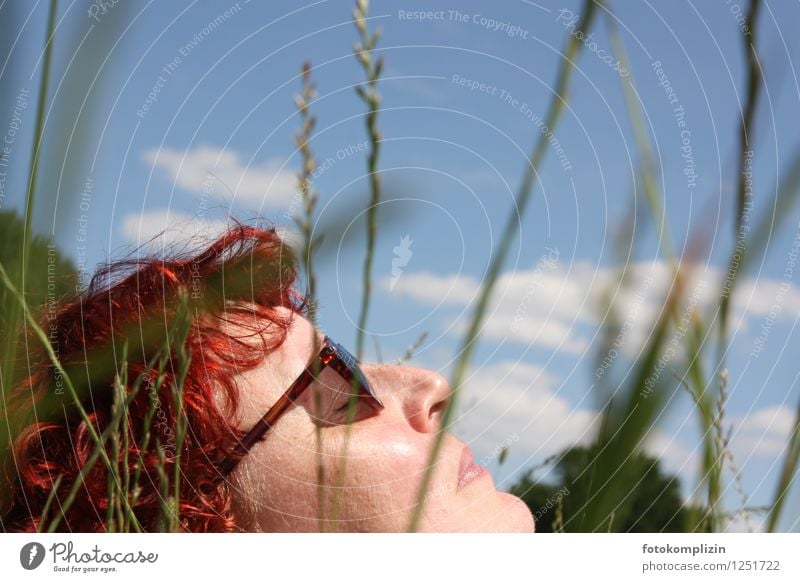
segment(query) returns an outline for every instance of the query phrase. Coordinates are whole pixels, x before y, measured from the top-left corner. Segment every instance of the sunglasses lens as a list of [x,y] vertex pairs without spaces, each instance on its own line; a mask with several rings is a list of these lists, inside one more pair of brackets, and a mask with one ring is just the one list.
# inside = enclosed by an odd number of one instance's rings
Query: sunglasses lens
[[374,391],[370,383],[361,369],[358,360],[348,351],[340,345],[332,341],[328,337],[328,344],[336,350],[339,360],[344,364],[349,374],[354,377],[359,384],[363,392],[380,408],[384,407],[383,403]]
[[370,396],[373,401],[377,404],[380,409],[384,407],[383,403],[374,391],[371,385],[359,367],[354,369],[357,380],[360,384],[364,392]]

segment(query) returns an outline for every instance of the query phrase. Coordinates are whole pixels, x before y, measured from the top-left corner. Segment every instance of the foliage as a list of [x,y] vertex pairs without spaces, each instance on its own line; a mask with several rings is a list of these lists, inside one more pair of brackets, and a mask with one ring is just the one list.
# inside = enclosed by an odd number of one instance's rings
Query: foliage
[[[46,307],[46,303],[51,300],[60,300],[76,294],[77,272],[73,262],[59,251],[55,244],[41,236],[33,236],[26,259],[27,265],[25,287],[25,295],[28,305]],[[22,255],[16,251],[17,242],[23,239],[24,220],[14,210],[1,210],[0,215],[0,264],[3,264],[8,272],[22,272]],[[9,311],[8,303],[11,299],[5,288],[0,288],[0,318]],[[0,332],[3,344],[8,340],[8,330],[4,323],[0,323]]]
[[[618,532],[695,532],[699,526],[697,509],[683,503],[680,496],[678,477],[665,474],[658,460],[644,453],[638,453],[627,461],[626,473],[631,479],[625,493],[623,502],[615,508],[607,531]],[[603,486],[594,482],[595,466],[600,457],[596,446],[569,448],[560,455],[554,467],[556,484],[543,483],[536,479],[532,470],[526,473],[510,488],[510,492],[521,497],[536,518],[537,533],[553,533],[557,502],[561,502],[563,517],[563,532],[579,532],[594,531],[587,528],[585,519],[586,509]]]
[[[599,382],[595,389],[602,422],[596,441],[589,446],[567,448],[555,465],[556,484],[541,483],[530,470],[512,488],[537,516],[537,531],[719,531],[725,523],[721,507],[723,469],[726,463],[734,470],[743,507],[746,500],[722,425],[727,377],[724,359],[729,340],[727,330],[732,293],[721,295],[718,327],[695,313],[684,332],[686,359],[651,384],[652,375],[671,331],[678,329],[692,275],[690,263],[706,250],[691,244],[689,259],[681,262],[671,240],[655,158],[632,75],[621,82],[639,161],[633,181],[641,184],[658,233],[661,251],[673,270],[673,286],[650,326],[651,333],[623,383]],[[24,194],[25,217],[0,210],[0,265],[4,283],[0,288],[0,379],[4,393],[12,383],[22,350],[23,326],[48,348],[55,367],[60,365],[42,324],[55,301],[76,291],[76,269],[47,239],[32,235],[31,225],[35,207],[56,206],[53,197],[35,195],[40,172],[43,134],[58,2],[51,0],[44,46],[30,170]],[[378,165],[382,136],[377,122],[381,104],[377,85],[384,65],[376,50],[381,31],[369,33],[368,0],[356,0],[353,18],[359,37],[354,53],[367,78],[355,90],[366,107],[364,117],[370,145],[366,164],[370,183],[362,303],[356,340],[357,354],[362,355],[372,289],[372,266],[377,238],[377,211],[381,198],[381,178]],[[680,385],[692,395],[703,438],[701,476],[697,489],[705,496],[704,507],[683,504],[676,477],[666,474],[658,461],[641,452],[642,441],[658,423]],[[106,430],[92,434],[96,446],[85,465],[87,473],[100,460],[108,472],[111,497],[105,524],[111,532],[140,529],[129,508],[136,503],[141,466],[130,475],[127,459],[121,464],[117,453],[129,446],[126,408],[143,378],[133,379],[134,390],[126,395],[126,360],[105,362],[117,368],[110,422]],[[545,134],[535,139],[517,193],[456,359],[451,384],[454,390],[442,421],[446,429],[453,418],[457,397],[478,342],[496,282],[533,191],[536,176],[549,148]],[[310,145],[316,118],[307,110],[317,94],[307,64],[301,72],[302,90],[296,102],[302,125],[295,141],[303,161],[298,183],[304,214],[295,218],[304,238],[303,264],[310,289],[312,316],[316,315],[316,286],[312,258],[323,237],[312,238],[317,195],[310,180],[316,165]],[[800,186],[800,151],[778,185],[774,215],[765,214],[741,245],[731,250],[730,264],[738,264],[733,280],[766,249],[771,235],[796,203]],[[741,166],[752,147],[757,105],[762,88],[755,34],[742,38],[746,64],[743,116],[735,121],[740,135],[737,152]],[[583,45],[576,34],[566,40],[545,125],[554,132],[569,97],[569,83]],[[766,527],[774,531],[800,460],[800,411],[799,407]],[[180,528],[180,457],[168,473],[163,458],[159,473],[162,498],[161,528],[168,531]],[[179,380],[170,387],[176,410],[181,410],[183,395],[182,377],[191,358],[184,345],[186,327],[178,322],[160,357],[150,363],[160,385],[168,352],[176,354]],[[627,66],[627,55],[611,9],[603,0],[584,0],[578,31],[588,33],[598,12],[603,14],[617,58]],[[444,437],[444,430],[436,438],[408,529],[418,528],[431,477]],[[48,501],[40,528],[55,529],[82,482],[71,482],[69,495],[58,503],[61,513],[55,513],[54,495]],[[746,203],[743,171],[733,194],[734,232],[740,232]],[[616,322],[610,317],[597,353],[602,359],[613,341]],[[760,0],[750,0],[746,28],[756,31]],[[715,371],[706,373],[702,365],[712,347],[719,354]],[[180,444],[188,429],[185,417],[178,413],[175,431]],[[141,449],[156,446],[145,427]],[[619,272],[619,288],[629,283],[624,265]],[[72,389],[72,398],[85,417],[78,394]],[[338,494],[330,513],[335,521],[339,502]],[[609,299],[608,314],[622,311]],[[60,476],[55,478],[53,492],[62,484]],[[338,472],[340,481],[346,469],[343,463]],[[716,336],[716,345],[703,341]],[[416,343],[402,360],[409,359]]]

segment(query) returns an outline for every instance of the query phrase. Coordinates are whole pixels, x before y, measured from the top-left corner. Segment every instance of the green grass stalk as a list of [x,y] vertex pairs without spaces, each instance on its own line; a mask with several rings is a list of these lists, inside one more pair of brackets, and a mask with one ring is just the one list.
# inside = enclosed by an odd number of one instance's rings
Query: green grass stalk
[[413,357],[416,351],[421,347],[428,336],[428,332],[424,330],[420,335],[416,341],[408,347],[398,361],[398,365],[403,365],[409,362]]
[[771,532],[776,531],[785,503],[786,498],[796,473],[800,459],[800,405],[799,403],[792,431],[789,438],[782,468],[776,487],[775,497],[768,516],[766,531]]
[[56,499],[58,491],[63,480],[63,475],[58,475],[58,477],[53,481],[51,490],[46,501],[41,514],[39,522],[37,525],[37,533],[41,533],[46,522],[48,513],[53,502]]
[[[380,97],[377,86],[384,62],[382,57],[375,59],[373,53],[381,34],[380,28],[371,35],[367,28],[368,0],[357,0],[353,14],[354,22],[361,41],[354,44],[354,51],[356,58],[363,68],[367,78],[366,88],[362,85],[356,85],[356,92],[367,105],[366,125],[369,137],[370,147],[368,155],[367,166],[370,182],[371,197],[367,212],[367,240],[363,274],[362,300],[356,339],[356,358],[361,360],[363,356],[367,322],[372,290],[372,268],[377,238],[377,212],[381,197],[381,183],[378,171],[378,162],[382,137],[377,125]],[[333,501],[331,507],[330,521],[336,529],[346,474],[346,465],[352,426],[355,415],[358,392],[358,386],[354,378],[351,388],[351,396],[347,407],[345,433],[337,467]]]
[[362,85],[356,85],[356,92],[367,105],[366,125],[369,137],[370,146],[367,163],[371,196],[366,215],[367,221],[367,245],[363,271],[363,292],[356,339],[356,357],[362,360],[372,289],[372,269],[377,238],[377,212],[381,197],[381,182],[378,170],[378,163],[382,136],[377,125],[380,97],[377,86],[384,62],[382,57],[375,59],[373,53],[381,34],[380,29],[370,35],[367,26],[368,0],[357,0],[353,15],[355,24],[361,40],[354,45],[355,55],[367,77],[366,88]]
[[[84,484],[86,477],[94,467],[101,453],[105,451],[105,443],[117,437],[123,417],[127,428],[127,412],[131,403],[138,393],[140,382],[136,383],[129,394],[125,394],[127,377],[127,342],[123,347],[123,357],[121,361],[121,374],[115,377],[114,388],[114,401],[112,407],[112,416],[108,426],[101,436],[101,445],[95,447],[73,483],[64,502],[60,504],[60,510],[48,527],[47,531],[52,533],[56,530],[74,502],[79,490]],[[143,531],[133,511],[133,505],[129,502],[128,485],[125,483],[123,490],[116,486],[119,482],[118,470],[114,472],[108,471],[109,493],[109,504],[106,517],[107,531],[129,532],[131,527],[138,532]],[[59,475],[45,505],[39,525],[38,531],[44,531],[46,511],[57,492],[64,475]],[[115,524],[114,517],[119,518],[119,525]],[[118,461],[119,453],[113,456]],[[127,436],[123,442],[128,443]],[[127,453],[124,460],[127,464]]]
[[101,456],[109,471],[114,471],[113,466],[104,448],[95,426],[89,417],[69,376],[59,360],[47,336],[38,324],[29,309],[22,295],[12,282],[4,268],[0,264],[0,279],[5,286],[8,292],[16,298],[25,319],[44,348],[47,355],[56,372],[60,374],[77,410],[86,425],[87,430],[95,445],[101,449]]
[[[51,0],[49,10],[40,83],[33,143],[26,193],[23,239],[21,243],[21,252],[22,260],[17,272],[11,274],[11,280],[25,293],[25,277],[27,266],[26,260],[29,256],[32,237],[32,222],[41,148],[43,136],[50,77],[56,18],[58,10],[58,0]],[[12,300],[6,307],[5,320],[7,337],[0,366],[2,370],[2,388],[13,385],[16,356],[15,352],[17,345],[15,334],[22,319],[19,303]]]
[[302,262],[306,276],[308,290],[306,295],[309,307],[308,314],[309,320],[316,324],[318,307],[317,303],[316,278],[313,266],[313,253],[317,242],[313,239],[314,223],[314,217],[318,196],[314,189],[313,182],[314,173],[317,167],[317,162],[310,147],[310,143],[316,123],[316,116],[310,113],[309,107],[317,94],[315,85],[311,81],[311,64],[307,62],[302,65],[301,76],[301,91],[295,98],[295,104],[301,119],[301,127],[295,138],[295,143],[301,155],[301,167],[298,177],[298,188],[303,207],[303,214],[293,216],[294,220],[300,230],[303,241]]
[[159,483],[159,497],[160,513],[158,521],[158,530],[165,533],[174,531],[176,528],[174,524],[175,520],[173,509],[171,504],[169,476],[166,469],[167,461],[160,439],[156,437],[155,450],[159,460],[156,467]]
[[156,355],[157,359],[153,360],[137,379],[137,383],[141,384],[144,380],[148,378],[151,370],[155,370],[156,375],[152,385],[148,382],[147,390],[150,401],[150,407],[142,422],[142,441],[139,447],[139,453],[131,484],[131,506],[135,508],[142,491],[140,484],[141,474],[144,468],[144,457],[150,445],[153,420],[157,412],[159,404],[158,395],[165,379],[165,371],[168,360],[169,348],[168,343]]
[[[681,273],[666,218],[656,177],[656,164],[645,123],[644,115],[635,91],[635,83],[624,42],[611,8],[607,3],[605,21],[615,56],[629,73],[627,81],[620,77],[627,112],[632,127],[637,150],[639,154],[639,172],[645,194],[658,229],[660,247],[677,278]],[[687,331],[686,338],[689,355],[687,375],[692,381],[698,400],[699,419],[703,436],[703,460],[704,470],[700,481],[707,483],[708,507],[717,508],[721,489],[721,469],[717,463],[714,445],[712,395],[707,393],[706,377],[702,363],[702,347],[705,343],[701,338],[705,327],[698,312],[693,313],[693,323]],[[678,301],[673,312],[672,323],[677,326],[682,318]],[[716,520],[712,518],[712,529]]]
[[762,85],[762,79],[756,45],[757,37],[757,22],[761,0],[750,0],[750,7],[745,24],[749,29],[749,33],[741,33],[747,62],[747,90],[745,104],[740,126],[739,161],[740,167],[736,200],[736,213],[734,223],[734,238],[736,242],[731,254],[726,272],[730,279],[727,292],[722,294],[720,301],[719,350],[719,369],[724,368],[724,357],[728,347],[728,333],[730,302],[735,284],[747,247],[746,242],[748,230],[744,224],[749,210],[747,199],[752,195],[748,193],[747,179],[745,171],[749,158],[752,164],[751,140],[753,129],[753,122]]
[[179,531],[180,525],[180,506],[181,460],[184,442],[188,427],[188,420],[185,413],[184,402],[184,386],[191,362],[191,350],[187,348],[187,341],[191,326],[191,318],[188,306],[188,294],[184,291],[179,295],[178,306],[175,318],[175,332],[174,349],[176,357],[177,372],[172,390],[175,410],[175,443],[173,485],[172,499],[173,499],[174,518],[172,531]]
[[129,532],[130,525],[129,514],[132,514],[132,509],[130,503],[130,478],[129,455],[130,444],[129,431],[128,396],[127,392],[128,378],[128,342],[124,341],[122,349],[121,366],[119,377],[119,383],[124,404],[121,420],[122,426],[121,430],[122,436],[122,469],[123,497],[125,508],[121,524],[121,532]]
[[[540,134],[531,154],[512,210],[507,220],[497,252],[492,258],[487,276],[482,285],[480,297],[468,331],[462,342],[451,383],[452,393],[442,417],[442,427],[434,441],[409,525],[409,531],[417,531],[422,517],[427,492],[431,482],[437,459],[440,454],[446,430],[454,413],[456,401],[480,333],[493,290],[512,242],[518,229],[530,199],[534,181],[549,144],[546,135]],[[567,42],[563,61],[558,74],[553,95],[544,124],[554,131],[565,108],[569,82],[582,42],[572,34]],[[602,4],[602,0],[584,0],[583,12],[578,28],[585,35],[590,27],[598,4]]]
[[[316,123],[316,116],[311,114],[309,107],[317,95],[316,88],[311,79],[311,65],[307,61],[301,68],[301,91],[295,98],[295,104],[301,117],[301,127],[294,140],[301,155],[301,167],[298,177],[298,189],[303,205],[303,215],[293,217],[299,228],[303,241],[302,261],[307,283],[306,299],[309,307],[308,317],[312,324],[317,325],[318,307],[316,277],[314,269],[313,256],[322,239],[314,239],[314,217],[318,196],[314,189],[313,181],[314,173],[317,167],[317,162],[310,147],[310,143]],[[317,497],[317,515],[321,532],[325,530],[325,470],[321,426],[315,422],[314,428],[317,457],[316,465]],[[322,395],[318,389],[313,389],[314,410],[319,411],[322,406]],[[321,348],[315,336],[313,352],[318,353]],[[315,377],[319,372],[318,368],[314,370]]]

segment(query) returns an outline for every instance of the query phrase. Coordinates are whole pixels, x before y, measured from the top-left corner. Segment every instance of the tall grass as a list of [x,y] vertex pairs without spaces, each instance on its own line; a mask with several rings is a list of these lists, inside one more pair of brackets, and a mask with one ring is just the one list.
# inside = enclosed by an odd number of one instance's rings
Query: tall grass
[[[641,105],[635,90],[635,77],[629,62],[623,39],[618,28],[616,18],[609,2],[605,11],[605,21],[616,59],[630,72],[626,78],[619,77],[639,159],[637,176],[641,184],[658,232],[659,248],[670,265],[674,285],[680,289],[691,280],[691,272],[681,265],[670,234],[666,214],[661,202],[664,196],[659,187],[658,172]],[[704,344],[704,323],[696,310],[693,314],[693,324],[686,330],[688,370],[680,377],[680,382],[692,381],[691,391],[695,394],[701,433],[704,439],[703,450],[705,471],[702,478],[708,482],[709,529],[716,529],[716,513],[720,492],[720,468],[716,462],[713,434],[711,429],[713,416],[712,409],[713,395],[707,391],[706,377],[703,367],[702,348]],[[679,296],[672,304],[671,323],[677,327],[681,319],[682,302]],[[688,262],[698,260],[707,250],[696,245],[688,250]],[[599,354],[611,348],[610,343],[601,347]],[[632,385],[628,390],[632,396],[638,386]],[[620,283],[625,283],[624,271]],[[657,408],[653,414],[660,413]]]
[[[377,84],[383,68],[383,57],[376,57],[374,52],[381,35],[380,29],[370,34],[367,21],[369,4],[368,0],[356,0],[352,18],[360,39],[354,46],[354,53],[365,74],[366,82],[355,87],[356,92],[367,107],[365,122],[368,135],[369,149],[367,160],[367,171],[370,183],[370,199],[367,207],[366,218],[367,227],[366,248],[363,270],[361,305],[356,334],[356,358],[360,360],[363,356],[372,290],[372,273],[377,237],[377,215],[381,197],[381,182],[378,165],[382,137],[377,125],[377,121],[381,99]],[[334,530],[338,527],[338,519],[345,488],[348,455],[352,436],[352,427],[356,412],[358,391],[357,378],[352,378],[351,395],[345,417],[345,432],[339,456],[330,517]]]
[[720,367],[724,367],[724,360],[728,345],[727,341],[730,304],[734,286],[739,274],[742,258],[746,252],[746,222],[749,213],[748,200],[753,195],[747,192],[746,177],[745,171],[748,153],[752,151],[754,130],[753,122],[762,85],[762,80],[756,42],[758,37],[757,20],[761,4],[760,0],[750,0],[750,5],[746,20],[746,25],[750,34],[741,34],[747,67],[746,96],[741,118],[738,159],[739,167],[733,232],[736,242],[730,256],[727,273],[731,274],[729,293],[723,293],[720,301],[719,354]]
[[[730,431],[725,425],[728,385],[725,355],[729,347],[728,331],[731,293],[720,293],[719,321],[707,321],[696,311],[685,336],[686,357],[681,369],[657,380],[653,391],[643,395],[670,333],[679,327],[693,272],[693,261],[709,251],[696,241],[684,260],[678,257],[670,232],[651,141],[632,77],[620,80],[637,154],[636,182],[640,184],[657,232],[661,251],[670,266],[674,281],[651,325],[651,334],[620,386],[598,383],[597,390],[601,421],[593,450],[599,451],[588,469],[593,484],[591,497],[585,505],[568,515],[560,499],[556,511],[557,530],[612,531],[624,507],[633,483],[631,461],[660,420],[680,386],[692,397],[704,442],[699,489],[704,491],[702,530],[720,531],[729,517],[722,507],[725,488],[723,468],[728,465],[745,520],[749,501],[730,448]],[[21,268],[11,273],[0,263],[0,279],[9,302],[3,307],[5,344],[0,362],[3,396],[15,379],[16,341],[11,341],[22,327],[30,329],[63,379],[72,403],[85,423],[95,448],[67,489],[61,475],[55,477],[38,525],[39,531],[57,531],[85,485],[86,476],[100,463],[106,473],[109,501],[103,520],[108,531],[143,531],[135,510],[143,492],[144,454],[151,449],[160,455],[156,468],[161,509],[157,527],[164,531],[181,531],[181,456],[187,432],[183,387],[192,357],[186,346],[192,315],[187,297],[180,295],[176,321],[142,374],[134,379],[128,377],[128,345],[123,345],[119,359],[103,352],[97,367],[115,368],[110,419],[102,432],[92,420],[80,385],[73,381],[27,302],[26,274],[41,155],[58,2],[51,0],[44,49],[32,153],[25,196],[25,230],[20,246]],[[460,343],[451,381],[452,393],[442,417],[442,429],[434,438],[407,530],[420,530],[428,494],[447,430],[453,422],[458,399],[484,325],[496,284],[533,192],[534,182],[549,148],[546,135],[538,135],[528,157],[513,206],[505,222],[496,252],[492,256],[468,329]],[[381,31],[369,32],[368,0],[356,0],[353,19],[358,36],[353,52],[366,78],[355,90],[366,108],[365,123],[369,144],[366,166],[371,192],[366,210],[366,241],[361,302],[356,339],[356,356],[362,358],[369,319],[382,187],[379,166],[382,138],[378,123],[381,99],[378,87],[384,60],[375,54]],[[314,257],[322,241],[314,235],[317,197],[312,178],[317,165],[311,147],[316,118],[309,109],[317,94],[308,62],[301,68],[301,90],[295,101],[302,125],[294,139],[302,161],[297,183],[303,212],[295,218],[303,239],[302,264],[307,279],[310,320],[317,322],[317,286]],[[753,148],[754,124],[762,83],[756,44],[760,0],[751,0],[746,22],[753,35],[743,39],[747,64],[745,101],[739,127],[738,161],[741,167],[735,195],[733,229],[738,238],[749,209],[743,172],[745,156]],[[754,257],[766,252],[770,235],[796,204],[800,187],[800,150],[779,183],[776,211],[763,217],[746,237],[746,246],[733,248],[729,262],[735,280]],[[158,403],[153,399],[142,424],[140,442],[132,442],[138,431],[130,425],[129,406],[151,376],[156,394],[168,387],[175,412],[175,459],[169,460],[152,429]],[[330,512],[326,506],[328,485],[323,463],[322,431],[316,427],[318,514],[321,530],[336,530],[342,502],[352,422],[348,423],[335,477]],[[554,132],[566,107],[571,79],[583,44],[576,35],[568,36],[544,123]],[[800,402],[766,525],[768,531],[776,530],[800,459]],[[588,33],[601,9],[616,58],[630,71],[628,56],[611,7],[602,0],[584,0],[578,30]],[[703,367],[716,347],[716,369],[708,373]],[[424,335],[398,361],[404,364],[424,340]],[[618,287],[629,284],[627,270],[620,271]],[[355,396],[347,412],[350,421],[355,417]],[[613,338],[609,336],[597,353],[608,349]],[[11,427],[3,427],[1,438],[8,440]],[[619,308],[609,298],[608,313]],[[716,345],[709,341],[716,327]],[[131,463],[132,449],[140,453]],[[175,381],[167,383],[168,369]]]
[[[613,449],[614,453],[597,459],[598,476],[601,482],[600,491],[611,491],[592,502],[586,527],[594,531],[601,528],[604,516],[625,500],[614,493],[625,478],[625,463],[659,419],[662,408],[673,399],[664,395],[672,390],[663,383],[656,392],[658,405],[644,407],[637,393],[656,362],[650,358],[660,354],[663,337],[671,323],[677,328],[681,317],[682,289],[692,277],[686,266],[707,252],[696,243],[694,248],[689,248],[688,263],[679,263],[666,227],[666,217],[660,201],[663,195],[658,189],[657,170],[632,76],[621,80],[639,159],[639,177],[659,233],[660,247],[672,266],[674,285],[680,292],[667,301],[672,317],[662,319],[653,327],[657,340],[652,342],[643,368],[622,394],[629,412],[619,425],[620,416],[609,425],[619,427],[613,435],[601,435],[604,451]],[[715,399],[722,407],[727,400],[723,395],[724,383],[708,382],[703,369],[704,348],[708,346],[709,328],[696,311],[686,332],[687,370],[676,377],[693,396],[704,442],[701,482],[708,492],[704,530],[719,531],[723,525],[723,513],[720,507],[723,463],[727,458],[733,465],[733,459],[726,447],[722,446],[719,423],[724,410],[713,411]],[[756,69],[750,67],[748,99],[742,126],[742,153],[746,150],[760,84]],[[606,22],[615,55],[626,68],[630,70],[622,38],[616,25],[616,19],[609,6],[606,10]],[[729,296],[722,292],[718,348],[722,355],[726,350],[726,327]],[[744,211],[744,175],[739,182],[740,193],[736,216],[737,234]],[[748,53],[751,64],[757,60],[754,39],[749,39]],[[754,26],[758,2],[752,2],[748,23]],[[725,374],[724,361],[719,359],[718,370],[721,375]],[[743,491],[737,474],[737,486],[742,497],[746,497]],[[720,391],[715,397],[714,387]],[[734,249],[731,261],[738,251]]]
[[[58,0],[51,0],[48,14],[47,33],[43,51],[43,57],[32,149],[25,199],[25,210],[23,236],[17,247],[22,259],[17,270],[10,274],[9,281],[25,293],[26,272],[30,268],[26,261],[30,256],[30,248],[32,237],[32,221],[37,183],[39,174],[40,156],[44,131],[45,111],[49,92],[55,25],[58,8]],[[5,330],[0,330],[0,336],[3,340],[2,355],[0,362],[0,388],[5,389],[11,385],[14,379],[18,344],[15,335],[20,323],[22,309],[17,299],[8,297],[8,304],[3,306]],[[4,443],[0,439],[0,449],[5,450]]]
[[[455,412],[458,396],[480,334],[494,288],[509,250],[531,197],[534,181],[549,145],[546,135],[542,133],[538,137],[527,164],[515,199],[515,203],[503,230],[497,252],[492,256],[487,275],[482,284],[478,301],[470,324],[461,344],[450,385],[452,392],[442,416],[442,429],[436,435],[409,524],[409,531],[417,531],[422,519],[426,497],[443,443],[445,433]],[[565,48],[563,61],[560,67],[546,118],[544,124],[554,132],[565,106],[569,83],[582,43],[576,36],[570,36]],[[601,0],[584,0],[583,11],[578,28],[586,34],[590,27],[598,4],[602,4]]]
[[[106,521],[107,531],[127,531],[128,526],[140,532],[140,528],[132,509],[136,501],[140,469],[138,465],[133,484],[133,496],[128,471],[128,449],[129,442],[128,409],[139,390],[146,373],[137,378],[132,390],[127,391],[127,345],[122,348],[123,358],[120,364],[121,373],[114,378],[111,418],[106,429],[100,434],[84,403],[85,397],[76,387],[68,370],[64,368],[47,336],[30,310],[21,292],[16,288],[4,268],[0,264],[0,282],[17,301],[27,324],[43,347],[53,367],[62,380],[71,399],[71,403],[79,414],[94,445],[93,450],[67,493],[65,501],[59,503],[59,511],[48,524],[45,520],[46,510],[39,524],[39,530],[56,531],[98,460],[102,460],[107,474],[110,503],[107,508]],[[165,523],[169,524],[168,531],[177,530],[179,515],[180,451],[187,428],[183,410],[182,390],[191,357],[184,346],[190,325],[185,297],[180,303],[183,307],[178,312],[171,337],[167,338],[164,350],[160,355],[163,363],[160,369],[161,382],[170,350],[174,348],[177,356],[178,380],[173,386],[173,395],[176,405],[176,458],[172,494],[166,489],[165,506],[166,512]],[[45,506],[49,508],[58,494],[62,476],[58,476]],[[150,435],[149,426],[145,426],[142,451],[146,451]],[[111,454],[106,450],[110,442]],[[120,467],[121,455],[124,461]],[[152,413],[148,418],[152,423]]]
[[[733,475],[733,487],[740,500],[740,513],[747,523],[748,496],[742,484],[741,474],[729,446],[730,434],[722,426],[728,397],[727,390],[728,374],[725,364],[725,356],[729,349],[728,331],[730,307],[736,281],[745,270],[751,258],[766,252],[769,237],[786,217],[788,208],[796,203],[800,182],[797,166],[800,156],[790,161],[788,178],[781,180],[775,213],[765,213],[754,229],[746,227],[752,207],[747,190],[745,170],[748,156],[754,156],[753,147],[755,133],[754,120],[763,83],[756,42],[760,0],[751,0],[745,23],[751,34],[740,34],[746,63],[745,96],[740,123],[738,157],[739,172],[735,197],[733,224],[735,243],[730,255],[727,272],[731,274],[727,293],[720,283],[718,321],[705,322],[697,311],[686,336],[687,363],[685,371],[674,375],[678,383],[686,388],[693,398],[703,437],[703,455],[699,488],[705,487],[707,499],[703,529],[707,531],[721,531],[730,515],[721,509],[721,501],[724,490],[723,471],[726,464]],[[697,243],[689,249],[688,263],[678,263],[668,235],[664,230],[665,216],[658,200],[664,195],[657,190],[656,168],[639,101],[635,98],[633,78],[629,82],[621,81],[639,158],[639,173],[654,220],[659,228],[660,248],[664,250],[673,267],[677,283],[686,266],[709,251]],[[795,471],[800,451],[796,450],[797,432],[790,436],[783,472],[778,483],[775,502],[771,507],[767,530],[774,531],[782,508],[781,504]],[[616,56],[625,66],[628,62],[623,42],[616,25],[616,19],[609,6],[606,11],[606,21]],[[593,521],[588,522],[596,528],[603,513],[603,503],[593,503]],[[716,369],[711,377],[702,370],[704,359],[716,360]],[[680,301],[671,301],[674,313],[673,326],[680,316]],[[710,340],[716,322],[716,344]],[[654,426],[658,419],[654,416],[646,422]],[[628,388],[632,393],[639,379]],[[795,422],[800,424],[800,408]],[[653,327],[658,333],[660,325]]]
[[315,213],[318,196],[314,188],[313,177],[317,164],[310,145],[317,117],[311,113],[309,108],[316,95],[316,88],[311,79],[311,65],[307,61],[301,69],[301,91],[295,98],[295,103],[301,118],[301,127],[294,140],[301,155],[301,167],[298,177],[298,189],[302,204],[303,213],[294,215],[295,222],[299,228],[303,243],[301,259],[307,282],[308,317],[314,324],[317,319],[317,307],[316,276],[314,271],[313,256],[320,241],[314,239],[314,229]]
[[[301,118],[301,126],[294,141],[301,155],[301,167],[298,177],[298,189],[302,204],[303,212],[295,217],[295,221],[300,229],[303,245],[301,261],[307,284],[306,300],[308,304],[308,317],[312,324],[317,324],[318,304],[313,256],[322,240],[322,236],[314,238],[315,214],[318,197],[313,180],[317,163],[310,144],[316,123],[316,116],[310,112],[310,106],[317,94],[316,87],[311,80],[311,63],[305,62],[301,70],[301,92],[295,96],[295,103]],[[316,458],[317,504],[317,515],[321,532],[327,528],[325,486],[325,469],[322,427],[316,423],[314,427]],[[314,401],[314,410],[322,410],[322,395],[318,389],[314,389],[312,394]],[[314,354],[320,350],[318,339],[315,335],[313,347]],[[314,371],[315,375],[319,373],[318,366]]]
[[362,359],[364,352],[364,346],[372,289],[372,270],[377,239],[377,214],[381,198],[381,182],[378,165],[382,137],[377,125],[377,121],[380,104],[380,96],[377,85],[383,66],[383,57],[375,57],[374,50],[381,35],[381,29],[370,34],[367,24],[369,0],[357,0],[353,13],[354,23],[361,39],[354,45],[355,55],[366,75],[366,84],[356,86],[356,92],[367,106],[366,123],[370,146],[367,162],[367,170],[370,182],[370,190],[371,194],[366,214],[367,228],[366,253],[364,261],[362,299],[356,338],[356,357]]

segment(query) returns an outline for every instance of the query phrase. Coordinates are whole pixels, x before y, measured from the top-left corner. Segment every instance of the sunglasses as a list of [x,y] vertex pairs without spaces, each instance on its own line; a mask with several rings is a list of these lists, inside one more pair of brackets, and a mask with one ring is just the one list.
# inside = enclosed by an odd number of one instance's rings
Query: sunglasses
[[320,351],[277,401],[244,437],[236,445],[219,465],[218,470],[222,476],[227,476],[235,467],[241,458],[248,453],[255,444],[263,440],[270,429],[289,408],[320,375],[325,368],[330,368],[351,385],[351,400],[355,397],[360,397],[377,411],[383,409],[384,405],[373,389],[360,367],[357,359],[348,351],[325,335]]

